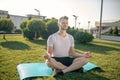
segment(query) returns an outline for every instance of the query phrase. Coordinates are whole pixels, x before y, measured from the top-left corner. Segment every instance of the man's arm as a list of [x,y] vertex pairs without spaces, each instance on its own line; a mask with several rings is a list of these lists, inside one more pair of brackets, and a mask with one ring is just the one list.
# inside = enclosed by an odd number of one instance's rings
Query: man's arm
[[85,54],[83,54],[75,52],[75,51],[74,47],[71,47],[69,51],[70,56],[75,57],[86,57],[87,58],[92,57],[92,56],[91,52],[85,52]]
[[50,56],[51,57],[53,53],[53,47],[52,46],[48,46],[48,49],[47,50]]
[[47,49],[47,51],[44,56],[46,60],[47,59],[50,59],[52,55],[53,51],[53,47],[52,46],[48,46]]

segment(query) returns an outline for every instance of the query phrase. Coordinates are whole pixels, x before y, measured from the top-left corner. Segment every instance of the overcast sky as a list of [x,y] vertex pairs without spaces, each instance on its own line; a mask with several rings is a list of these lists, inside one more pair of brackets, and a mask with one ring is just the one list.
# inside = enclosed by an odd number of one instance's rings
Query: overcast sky
[[[37,9],[39,10],[41,15],[46,16],[49,18],[54,17],[58,19],[60,17],[65,15],[69,17],[69,24],[70,26],[74,26],[74,17],[71,15],[75,15],[78,16],[77,23],[77,27],[86,28],[87,28],[88,24],[88,21],[91,21],[91,27],[94,26],[95,21],[99,21],[100,14],[100,10],[101,0],[0,0],[0,10],[4,10],[9,11],[9,14],[16,15],[26,16],[28,14],[33,14],[38,15],[38,12],[33,9]],[[103,0],[103,21],[113,21],[120,20],[120,0]],[[78,24],[79,22],[80,24],[80,25]]]

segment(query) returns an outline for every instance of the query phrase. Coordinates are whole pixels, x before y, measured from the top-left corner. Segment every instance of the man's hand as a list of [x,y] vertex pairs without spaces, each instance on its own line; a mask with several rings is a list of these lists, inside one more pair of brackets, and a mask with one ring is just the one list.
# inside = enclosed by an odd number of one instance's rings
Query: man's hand
[[85,55],[87,58],[92,57],[92,53],[88,51],[89,52],[85,52]]
[[50,58],[50,56],[48,52],[47,51],[44,55],[44,58],[49,60]]

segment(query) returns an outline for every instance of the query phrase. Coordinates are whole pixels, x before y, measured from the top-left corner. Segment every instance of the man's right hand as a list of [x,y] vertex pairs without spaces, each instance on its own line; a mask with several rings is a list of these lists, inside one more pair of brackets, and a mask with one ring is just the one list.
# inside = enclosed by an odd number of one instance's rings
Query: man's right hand
[[48,52],[47,51],[44,55],[44,58],[49,60],[50,58],[50,56]]

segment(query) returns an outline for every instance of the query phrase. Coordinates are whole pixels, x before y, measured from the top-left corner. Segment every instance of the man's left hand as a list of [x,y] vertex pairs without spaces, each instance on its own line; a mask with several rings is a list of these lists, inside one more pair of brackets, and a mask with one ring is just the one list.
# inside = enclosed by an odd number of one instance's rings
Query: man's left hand
[[92,57],[92,53],[88,51],[89,52],[85,52],[85,55],[87,58]]

